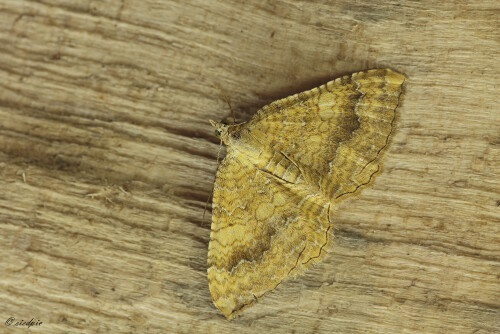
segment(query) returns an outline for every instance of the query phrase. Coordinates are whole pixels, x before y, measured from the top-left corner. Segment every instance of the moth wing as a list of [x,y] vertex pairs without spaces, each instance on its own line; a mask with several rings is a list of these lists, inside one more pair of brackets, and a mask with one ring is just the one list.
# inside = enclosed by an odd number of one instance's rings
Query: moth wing
[[251,305],[262,295],[278,286],[280,282],[290,276],[295,276],[321,257],[323,248],[329,241],[330,224],[329,219],[330,203],[320,194],[312,195],[302,186],[286,182],[267,172],[258,169],[234,151],[229,150],[228,154],[219,167],[214,188],[212,210],[212,222],[208,256],[208,279],[210,291],[215,304],[227,318],[232,318],[247,306]]
[[352,74],[329,82],[321,86],[274,102],[264,107],[245,125],[256,141],[264,148],[282,153],[298,166],[304,177],[306,183],[322,193],[333,202],[346,195],[351,194],[372,181],[375,173],[380,169],[381,157],[388,143],[393,130],[396,111],[402,92],[402,85],[405,79],[403,75],[388,69],[376,69]]

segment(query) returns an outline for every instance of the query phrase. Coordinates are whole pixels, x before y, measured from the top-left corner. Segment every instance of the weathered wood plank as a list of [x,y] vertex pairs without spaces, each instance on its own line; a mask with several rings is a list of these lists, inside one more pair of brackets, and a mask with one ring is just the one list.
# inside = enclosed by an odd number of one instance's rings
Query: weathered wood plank
[[[497,1],[370,1],[152,1],[117,1],[5,0],[0,3],[0,250],[0,316],[2,331],[14,330],[3,323],[10,317],[40,320],[42,332],[210,332],[241,330],[245,332],[434,333],[500,333],[500,121],[499,98],[500,7]],[[260,107],[276,99],[319,85],[339,75],[375,67],[390,67],[409,76],[397,131],[375,186],[338,207],[335,214],[335,243],[324,261],[301,278],[289,281],[230,323],[213,307],[206,281],[206,260],[210,226],[210,211],[202,222],[204,206],[212,188],[219,144],[208,121],[232,117],[221,93],[229,96],[238,120],[247,120]]]

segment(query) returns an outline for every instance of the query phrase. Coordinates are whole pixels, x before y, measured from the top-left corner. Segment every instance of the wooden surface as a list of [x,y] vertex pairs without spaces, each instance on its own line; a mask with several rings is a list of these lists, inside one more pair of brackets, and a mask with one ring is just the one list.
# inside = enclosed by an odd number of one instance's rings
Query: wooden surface
[[[500,6],[497,1],[205,1],[127,1],[2,0],[0,8],[0,332],[13,333],[16,329],[3,323],[9,318],[41,320],[43,324],[30,330],[46,333],[197,333],[241,332],[246,333],[500,333],[500,117],[499,102]],[[335,242],[324,262],[297,279],[289,280],[230,323],[213,306],[207,285],[206,261],[210,227],[210,210],[202,221],[204,207],[213,183],[219,146],[208,120],[231,119],[223,94],[229,97],[239,121],[248,120],[259,107],[276,99],[313,87],[341,75],[376,67],[390,67],[409,76],[397,131],[376,185],[340,205],[335,211]]]

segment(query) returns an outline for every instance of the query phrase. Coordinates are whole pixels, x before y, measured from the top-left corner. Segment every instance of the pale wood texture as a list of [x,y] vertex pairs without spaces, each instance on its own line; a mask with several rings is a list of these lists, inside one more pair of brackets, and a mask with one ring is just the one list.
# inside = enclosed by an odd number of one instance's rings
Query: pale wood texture
[[[159,333],[283,332],[310,333],[500,333],[500,117],[499,102],[500,6],[498,1],[209,1],[125,1],[1,0],[0,5],[0,265],[0,332],[14,331],[3,323],[10,317],[44,321],[36,330],[46,333],[140,332]],[[406,94],[400,111],[398,129],[375,185],[335,209],[335,241],[324,261],[299,278],[286,282],[230,323],[214,308],[207,285],[206,264],[211,212],[201,217],[214,180],[219,143],[208,120],[231,119],[223,94],[229,96],[238,120],[247,120],[261,105],[313,87],[344,74],[377,67],[388,67],[408,75]]]

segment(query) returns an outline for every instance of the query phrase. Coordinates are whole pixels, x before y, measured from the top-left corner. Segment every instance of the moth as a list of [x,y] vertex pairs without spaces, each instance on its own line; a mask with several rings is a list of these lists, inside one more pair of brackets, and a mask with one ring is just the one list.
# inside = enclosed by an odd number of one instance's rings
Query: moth
[[375,174],[380,171],[382,155],[386,150],[395,125],[396,111],[400,101],[405,76],[389,69],[374,69],[338,78],[323,85],[273,102],[259,110],[248,122],[231,125],[211,121],[217,135],[227,146],[227,155],[218,168],[213,192],[211,233],[208,254],[208,277],[209,287],[215,306],[230,320],[289,277],[295,277],[322,259],[332,240],[332,215],[336,204],[373,182]]

